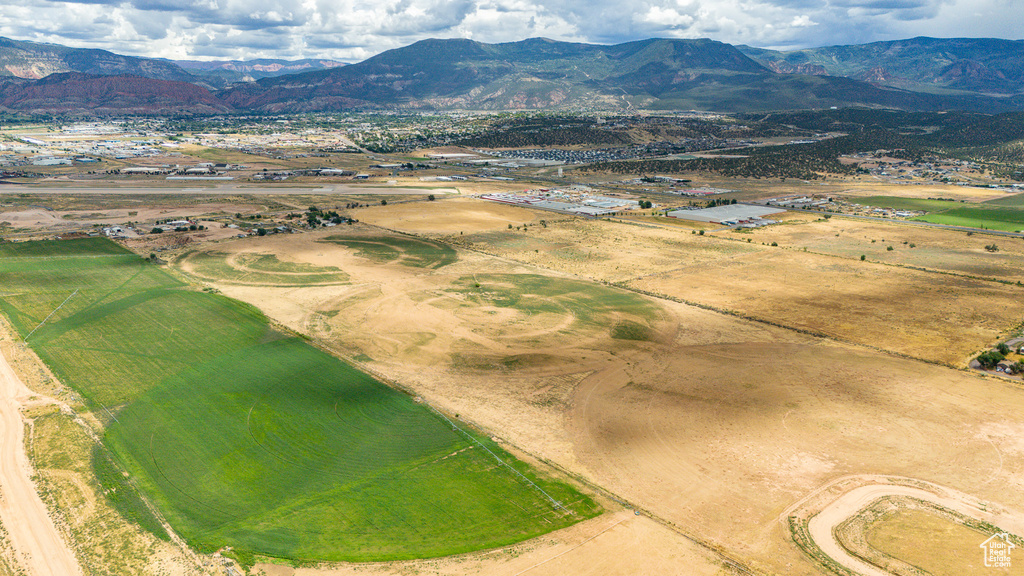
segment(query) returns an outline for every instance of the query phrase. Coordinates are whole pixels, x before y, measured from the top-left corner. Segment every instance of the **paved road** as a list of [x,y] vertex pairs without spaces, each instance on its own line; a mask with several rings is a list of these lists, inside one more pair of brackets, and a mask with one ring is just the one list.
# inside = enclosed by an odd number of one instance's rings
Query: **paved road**
[[21,400],[30,396],[31,392],[14,372],[5,357],[0,353],[0,520],[7,531],[7,537],[15,551],[17,561],[29,576],[71,576],[83,574],[79,564],[57,530],[31,480],[31,466],[24,448],[24,424],[20,412]]
[[291,195],[330,194],[363,195],[421,195],[429,193],[456,192],[455,188],[412,188],[397,186],[392,187],[380,185],[370,186],[361,186],[344,183],[334,183],[321,186],[289,186],[247,185],[231,183],[206,187],[194,184],[171,186],[161,184],[152,186],[134,185],[121,187],[116,185],[94,186],[78,183],[42,183],[33,185],[13,184],[0,185],[0,196],[7,194],[106,194],[137,195],[141,194],[158,195],[176,194],[181,195]]

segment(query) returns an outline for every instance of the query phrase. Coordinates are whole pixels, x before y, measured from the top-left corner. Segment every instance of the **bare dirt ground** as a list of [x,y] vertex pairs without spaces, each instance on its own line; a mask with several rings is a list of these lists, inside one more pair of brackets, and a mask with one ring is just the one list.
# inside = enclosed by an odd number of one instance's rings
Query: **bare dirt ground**
[[23,402],[34,396],[15,373],[0,348],[0,521],[15,552],[15,561],[31,576],[59,576],[83,574],[81,567],[54,524],[31,479],[32,467],[25,452],[24,437],[24,423],[20,412]]

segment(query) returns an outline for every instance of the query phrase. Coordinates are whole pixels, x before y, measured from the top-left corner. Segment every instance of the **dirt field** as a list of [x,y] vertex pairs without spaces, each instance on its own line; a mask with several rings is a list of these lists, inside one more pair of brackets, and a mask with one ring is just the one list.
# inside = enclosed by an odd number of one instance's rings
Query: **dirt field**
[[558,215],[546,216],[540,212],[503,204],[467,198],[441,200],[432,204],[422,203],[408,203],[374,207],[352,211],[352,216],[364,222],[391,229],[424,234],[458,234],[500,229],[506,229],[508,225],[535,224],[546,217],[551,218]]
[[846,260],[778,248],[770,251],[697,266],[689,266],[675,271],[629,282],[631,287],[743,313],[747,315],[933,361],[965,366],[969,358],[996,340],[1024,317],[1024,302],[1021,288],[971,279]]
[[988,538],[989,534],[972,530],[935,513],[923,510],[898,511],[891,517],[883,519],[869,530],[868,540],[876,551],[903,560],[910,566],[919,566],[936,576],[990,576],[994,574],[1013,574],[1013,567],[984,566],[985,558],[979,543]]
[[20,411],[22,403],[34,396],[12,369],[0,347],[0,446],[4,447],[0,453],[0,523],[5,530],[4,537],[10,540],[14,553],[13,562],[26,570],[29,576],[54,576],[83,574],[77,560],[51,519],[31,479],[33,471],[24,450],[24,425]]
[[[752,567],[790,574],[816,573],[807,558],[789,542],[780,514],[788,506],[835,477],[852,474],[895,474],[925,479],[1020,508],[1024,452],[1017,437],[1024,434],[1018,416],[1024,405],[1020,390],[1003,382],[817,339],[672,302],[657,302],[656,337],[643,342],[615,341],[596,328],[550,314],[528,317],[505,309],[454,305],[453,285],[467,274],[552,274],[539,268],[460,250],[458,262],[433,271],[373,262],[340,245],[318,243],[312,234],[221,243],[216,249],[276,251],[316,266],[337,266],[351,275],[351,285],[312,289],[217,286],[227,294],[258,305],[275,319],[314,336],[346,356],[406,386],[431,403],[477,423],[491,434],[581,476],[697,537],[723,547]],[[753,255],[790,253],[758,248]],[[365,227],[363,234],[381,233]],[[773,267],[765,263],[762,277]]]
[[[805,220],[801,223],[767,227],[744,233],[727,232],[719,233],[723,238],[743,239],[750,237],[757,243],[776,242],[783,247],[801,249],[857,260],[864,254],[868,260],[997,279],[1013,282],[1024,281],[1024,240],[1012,238],[996,238],[983,234],[968,235],[963,232],[920,226],[832,217],[829,221],[816,218]],[[984,247],[996,243],[999,251],[989,252]],[[894,247],[892,251],[887,250],[888,245]]]
[[[365,209],[363,217],[407,232],[428,231],[453,243],[519,262],[602,282],[623,282],[634,288],[732,311],[769,321],[938,362],[960,365],[1019,322],[1024,312],[1021,287],[907,268],[911,267],[1017,281],[1024,258],[1024,244],[1004,243],[1007,249],[992,253],[983,248],[993,240],[941,230],[922,230],[894,225],[797,215],[785,224],[748,233],[724,232],[701,235],[675,228],[566,217],[550,218],[538,211],[535,225],[509,230],[505,220],[488,218],[479,225],[486,231],[451,235],[452,226],[466,227],[479,209],[530,213],[524,209],[487,204],[469,199],[448,205],[438,220],[430,220],[432,206],[411,205],[386,214],[381,208]],[[389,216],[417,206],[425,210],[416,217],[430,223],[421,225]],[[859,254],[866,254],[870,262],[860,262]],[[878,264],[899,264],[904,268]]]
[[932,184],[910,185],[898,185],[865,181],[861,182],[843,182],[838,193],[845,196],[872,196],[879,195],[896,196],[908,198],[951,198],[973,202],[979,202],[1009,196],[1014,194],[995,189],[961,186]]
[[547,226],[531,226],[525,231],[507,229],[450,238],[455,242],[487,253],[554,270],[600,281],[617,282],[677,269],[689,265],[698,266],[762,251],[765,247],[716,240],[692,233],[691,227],[675,228],[673,221],[668,228],[561,216],[547,219]]

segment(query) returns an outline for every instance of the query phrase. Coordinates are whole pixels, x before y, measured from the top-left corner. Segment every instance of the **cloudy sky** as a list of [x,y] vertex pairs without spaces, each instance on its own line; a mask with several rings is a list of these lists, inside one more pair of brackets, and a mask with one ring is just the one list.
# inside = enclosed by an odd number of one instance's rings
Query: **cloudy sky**
[[81,0],[69,3],[44,0],[4,0],[0,8],[0,36],[92,48],[100,48],[131,55],[180,59],[329,58],[351,62],[425,38],[470,38],[485,42],[502,42],[540,36],[556,39],[609,44],[651,37],[710,38],[730,43],[781,49],[868,42],[921,36],[1022,38],[1024,0],[593,0],[585,2],[554,0]]

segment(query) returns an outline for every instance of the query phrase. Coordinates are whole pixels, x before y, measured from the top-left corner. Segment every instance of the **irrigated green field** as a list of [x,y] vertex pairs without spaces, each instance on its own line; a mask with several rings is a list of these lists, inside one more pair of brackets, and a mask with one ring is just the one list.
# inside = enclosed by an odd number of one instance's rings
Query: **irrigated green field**
[[[228,545],[244,555],[252,552],[297,560],[377,560],[439,556],[508,544],[558,529],[599,513],[599,506],[572,487],[529,468],[485,438],[453,424],[429,408],[297,338],[274,331],[258,311],[219,295],[193,291],[173,276],[104,239],[0,245],[0,308],[60,378],[108,416],[105,447],[175,530],[199,550],[209,552]],[[101,461],[100,478],[110,477],[107,463]]]
[[995,209],[975,207],[958,207],[946,211],[914,218],[917,220],[941,224],[996,230],[1005,231],[1018,231],[1024,229],[1024,210],[1009,208],[999,208]]
[[947,210],[958,207],[962,203],[954,201],[902,197],[894,196],[870,196],[868,197],[859,197],[849,198],[850,201],[861,205],[884,208],[890,208],[896,210],[911,210],[929,212],[937,212]]
[[850,198],[851,201],[868,206],[890,208],[898,210],[918,210],[928,213],[913,220],[942,224],[1005,231],[1016,231],[1024,229],[1024,207],[1018,195],[981,203],[964,203],[952,201],[888,196],[869,196],[871,197]]
[[323,267],[300,262],[282,262],[274,254],[251,253],[243,253],[232,255],[215,251],[203,251],[186,255],[184,261],[190,273],[203,280],[214,280],[231,284],[269,286],[302,286],[340,284],[348,283],[349,275],[335,267]]
[[379,237],[334,235],[323,239],[322,242],[340,244],[357,251],[356,255],[379,263],[398,262],[404,266],[436,269],[457,262],[458,256],[455,250],[446,245],[428,240],[408,237],[380,236]]

